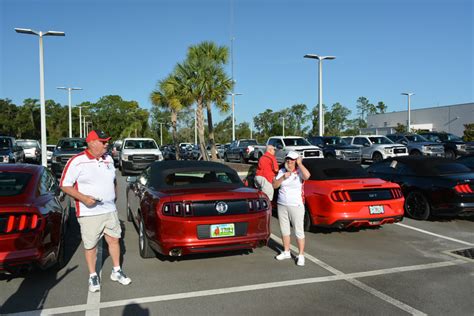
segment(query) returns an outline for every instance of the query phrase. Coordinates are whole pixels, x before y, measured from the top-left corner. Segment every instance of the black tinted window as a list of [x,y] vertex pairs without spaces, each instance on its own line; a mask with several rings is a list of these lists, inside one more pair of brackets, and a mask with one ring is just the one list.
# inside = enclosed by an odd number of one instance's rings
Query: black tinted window
[[127,149],[156,149],[157,147],[156,143],[154,141],[150,140],[129,140],[125,142],[124,148]]
[[62,140],[58,145],[58,147],[61,147],[61,149],[69,150],[72,149],[85,149],[87,148],[87,144],[85,140]]
[[286,146],[304,146],[311,145],[306,139],[302,138],[286,138],[283,140]]
[[27,173],[7,172],[0,172],[0,196],[12,196],[20,194],[24,191],[29,182],[31,178],[31,174]]
[[180,172],[168,174],[165,178],[166,185],[171,186],[200,186],[205,187],[211,184],[236,184],[240,185],[242,183],[240,179],[236,174],[223,172],[221,171],[216,172],[212,171],[205,171],[201,172],[197,171],[191,171],[189,172]]
[[0,148],[10,148],[11,146],[11,140],[8,138],[0,138]]

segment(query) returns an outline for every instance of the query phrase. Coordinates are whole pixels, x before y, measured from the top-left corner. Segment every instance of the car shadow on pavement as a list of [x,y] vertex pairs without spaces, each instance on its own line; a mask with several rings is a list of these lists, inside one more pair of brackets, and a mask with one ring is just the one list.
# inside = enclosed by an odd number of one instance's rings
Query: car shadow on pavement
[[29,271],[13,275],[0,275],[0,280],[7,282],[19,278],[24,278],[16,292],[9,297],[0,308],[0,314],[15,313],[24,311],[37,310],[43,308],[50,291],[52,289],[72,272],[78,268],[78,266],[69,267],[68,264],[79,246],[81,242],[80,229],[75,216],[70,216],[65,240],[65,264],[63,268],[59,270],[55,267],[45,270],[34,268]]
[[156,258],[163,262],[166,261],[170,262],[185,261],[199,260],[204,259],[215,258],[219,258],[235,256],[241,256],[248,255],[253,253],[253,249],[242,249],[240,250],[234,250],[222,252],[204,253],[192,254],[188,254],[184,256],[174,257],[167,256],[157,253],[156,254]]

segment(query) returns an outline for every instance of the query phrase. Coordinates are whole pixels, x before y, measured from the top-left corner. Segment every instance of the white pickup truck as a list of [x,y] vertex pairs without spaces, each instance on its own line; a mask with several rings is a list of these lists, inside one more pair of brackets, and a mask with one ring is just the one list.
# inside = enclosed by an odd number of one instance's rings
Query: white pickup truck
[[311,158],[324,158],[322,150],[318,147],[311,144],[305,138],[298,136],[273,136],[268,139],[265,146],[254,146],[254,150],[253,152],[254,158],[259,159],[263,155],[265,151],[266,145],[273,145],[276,150],[275,156],[278,163],[282,163],[284,161],[285,157],[289,151],[294,151],[298,153],[302,158],[306,159]]
[[375,162],[391,157],[407,156],[408,152],[407,147],[401,144],[397,144],[393,142],[385,136],[381,135],[357,135],[359,136],[347,137],[342,137],[346,142],[350,144],[361,148],[362,154],[362,161],[367,160],[371,160]]

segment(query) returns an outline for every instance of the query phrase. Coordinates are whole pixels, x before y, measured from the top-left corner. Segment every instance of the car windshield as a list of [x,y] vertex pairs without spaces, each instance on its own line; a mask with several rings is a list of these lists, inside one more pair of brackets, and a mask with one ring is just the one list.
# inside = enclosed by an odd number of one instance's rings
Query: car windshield
[[48,145],[47,148],[48,151],[54,151],[55,147],[54,145]]
[[191,171],[187,172],[180,172],[168,174],[165,178],[166,185],[171,186],[207,186],[210,184],[216,184],[220,185],[227,184],[236,184],[240,185],[241,181],[239,177],[233,173],[229,173],[222,171]]
[[306,139],[302,138],[284,138],[283,140],[285,144],[285,146],[305,146],[312,145]]
[[30,180],[32,175],[28,173],[12,172],[0,172],[0,196],[13,196],[21,194],[25,189],[27,185]]
[[34,148],[39,148],[39,144],[35,141],[17,141],[17,144],[25,149]]
[[10,148],[11,146],[11,140],[8,138],[0,138],[0,148]]
[[324,139],[324,143],[327,145],[347,145],[347,144],[344,140],[339,137],[325,137]]
[[241,148],[242,147],[253,145],[257,145],[257,144],[256,140],[245,140],[247,141],[242,141],[240,144]]
[[449,134],[446,134],[448,140],[451,141],[463,141],[461,137],[451,134],[447,133]]
[[87,148],[87,144],[85,140],[62,140],[58,145],[61,149],[66,150],[81,149],[85,149]]
[[386,137],[369,137],[369,140],[374,144],[393,144],[393,142],[389,139]]
[[428,142],[428,140],[422,136],[420,135],[416,135],[416,134],[414,135],[406,135],[405,137],[411,142]]
[[152,140],[126,140],[124,148],[127,149],[157,149],[157,147],[156,143]]

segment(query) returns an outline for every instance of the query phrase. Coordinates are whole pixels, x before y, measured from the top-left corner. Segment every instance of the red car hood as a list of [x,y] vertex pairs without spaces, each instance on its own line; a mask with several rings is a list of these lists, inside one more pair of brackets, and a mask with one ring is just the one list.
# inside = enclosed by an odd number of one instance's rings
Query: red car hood
[[164,190],[159,191],[164,195],[170,197],[170,199],[174,201],[179,200],[190,200],[194,201],[201,200],[230,200],[237,199],[256,198],[259,193],[256,189],[245,187],[238,187],[240,188],[230,187],[226,188],[226,187],[221,186],[219,187],[193,188],[176,188]]

